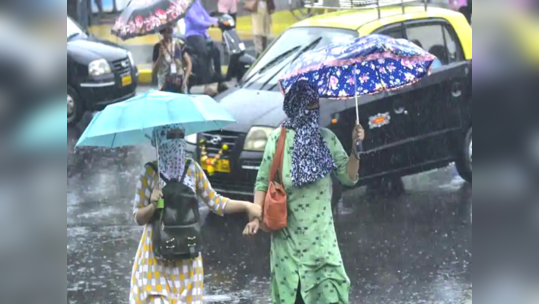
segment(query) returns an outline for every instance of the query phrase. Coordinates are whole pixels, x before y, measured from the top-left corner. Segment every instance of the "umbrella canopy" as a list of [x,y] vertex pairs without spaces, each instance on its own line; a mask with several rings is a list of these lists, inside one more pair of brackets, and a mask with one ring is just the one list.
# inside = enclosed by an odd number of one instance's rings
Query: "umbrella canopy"
[[437,58],[415,44],[403,39],[395,39],[382,35],[369,35],[361,38],[354,38],[344,42],[333,44],[305,53],[286,69],[279,81],[280,88],[285,93],[298,79],[306,79],[317,85],[320,97],[329,98],[347,98],[359,95],[371,94],[386,90],[396,89],[415,82],[427,74],[432,63]]
[[172,25],[180,19],[184,17],[186,13],[195,0],[132,0],[126,8],[125,8],[117,19],[111,31],[115,35],[124,40],[136,37],[157,33],[163,29]]
[[95,116],[77,143],[76,147],[87,146],[93,146],[113,148],[117,147],[135,145],[148,142],[152,135],[152,131],[157,127],[175,124],[180,124],[185,130],[185,135],[214,130],[218,130],[235,121],[231,115],[211,97],[204,95],[186,95],[152,90],[120,103],[107,106],[102,112]]

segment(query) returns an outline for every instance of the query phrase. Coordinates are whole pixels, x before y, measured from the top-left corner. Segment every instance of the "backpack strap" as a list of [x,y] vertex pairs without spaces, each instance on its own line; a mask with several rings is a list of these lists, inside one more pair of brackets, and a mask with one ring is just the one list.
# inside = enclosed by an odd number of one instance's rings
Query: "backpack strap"
[[164,183],[168,183],[171,181],[163,175],[164,174],[159,173],[159,171],[156,164],[153,162],[149,162],[145,165],[153,169],[156,174],[159,174],[160,178],[164,181],[166,182]]
[[191,159],[189,157],[186,161],[183,173],[181,178],[179,182],[182,183],[183,183],[184,179],[187,174],[188,169],[191,163]]
[[[161,173],[160,174],[156,165],[154,162],[149,162],[145,165],[148,166],[154,170],[154,172],[158,173],[162,180],[163,180],[167,183],[169,183],[171,181],[162,174]],[[189,167],[191,163],[191,159],[187,159],[185,165],[184,171],[181,178],[179,182],[182,183],[183,183]]]

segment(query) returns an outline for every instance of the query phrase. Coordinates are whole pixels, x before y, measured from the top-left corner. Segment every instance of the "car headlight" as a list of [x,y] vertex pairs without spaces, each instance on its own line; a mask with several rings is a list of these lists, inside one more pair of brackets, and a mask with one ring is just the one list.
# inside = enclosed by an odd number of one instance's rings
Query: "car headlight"
[[135,62],[132,54],[129,50],[127,53],[127,55],[130,61],[132,67],[136,66],[135,65]]
[[111,73],[111,69],[109,64],[108,63],[105,59],[100,59],[94,61],[90,63],[88,67],[89,69],[89,75],[94,76],[98,76]]
[[264,151],[268,140],[270,135],[274,130],[274,128],[262,127],[255,127],[257,126],[251,128],[246,137],[244,145],[244,150],[249,151]]
[[185,141],[189,144],[196,145],[197,143],[197,134],[192,134],[190,135],[185,137]]

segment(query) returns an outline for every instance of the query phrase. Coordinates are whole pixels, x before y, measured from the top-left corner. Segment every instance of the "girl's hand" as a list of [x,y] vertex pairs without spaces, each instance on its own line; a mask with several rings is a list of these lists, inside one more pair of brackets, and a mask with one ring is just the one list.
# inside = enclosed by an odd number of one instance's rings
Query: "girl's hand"
[[150,199],[150,203],[156,206],[157,206],[158,201],[163,198],[163,194],[160,187],[159,183],[158,182],[152,193]]
[[258,218],[254,218],[256,219],[251,220],[246,226],[243,232],[243,236],[247,237],[251,237],[255,235],[258,231],[260,227],[260,221]]
[[258,205],[250,203],[248,203],[247,212],[250,220],[256,219],[260,219],[262,215],[262,208]]

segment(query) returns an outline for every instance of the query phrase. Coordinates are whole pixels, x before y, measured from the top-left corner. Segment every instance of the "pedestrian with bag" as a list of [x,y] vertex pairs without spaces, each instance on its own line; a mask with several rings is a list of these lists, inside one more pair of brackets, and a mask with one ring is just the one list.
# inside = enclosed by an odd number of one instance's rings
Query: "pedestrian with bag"
[[252,22],[252,28],[254,39],[255,49],[258,58],[268,46],[268,39],[270,35],[271,31],[272,23],[271,15],[275,12],[275,5],[274,0],[246,0],[245,4],[244,9],[251,12]]
[[259,218],[261,214],[261,207],[248,202],[232,200],[217,194],[212,188],[202,168],[193,160],[186,158],[186,143],[184,139],[184,130],[178,125],[157,128],[153,131],[152,144],[158,151],[158,161],[146,164],[138,182],[134,204],[134,218],[139,225],[144,225],[144,231],[136,255],[132,273],[129,304],[184,303],[203,304],[203,284],[204,274],[201,254],[200,223],[198,200],[206,204],[214,213],[221,215],[233,213],[246,212],[250,217]]
[[[352,186],[358,181],[359,161],[359,154],[353,151],[349,157],[334,133],[319,126],[320,113],[317,87],[305,80],[300,80],[293,85],[285,95],[284,110],[288,118],[279,129],[274,131],[269,138],[262,163],[259,170],[255,187],[255,203],[263,207],[263,221],[254,217],[244,229],[244,236],[254,236],[260,229],[271,232],[270,266],[271,270],[271,291],[272,303],[281,303],[285,304],[304,303],[310,304],[319,303],[349,303],[350,281],[345,271],[336,236],[331,205],[331,174],[335,175],[340,182],[347,186]],[[354,128],[351,138],[352,142],[364,139],[365,134],[362,126],[358,125]]]
[[184,52],[184,46],[181,41],[173,38],[173,27],[168,27],[159,32],[162,38],[160,42],[154,46],[153,53],[153,70],[157,77],[158,88],[161,90],[176,93],[186,93],[187,91],[188,80],[192,70],[192,62],[187,52]]

